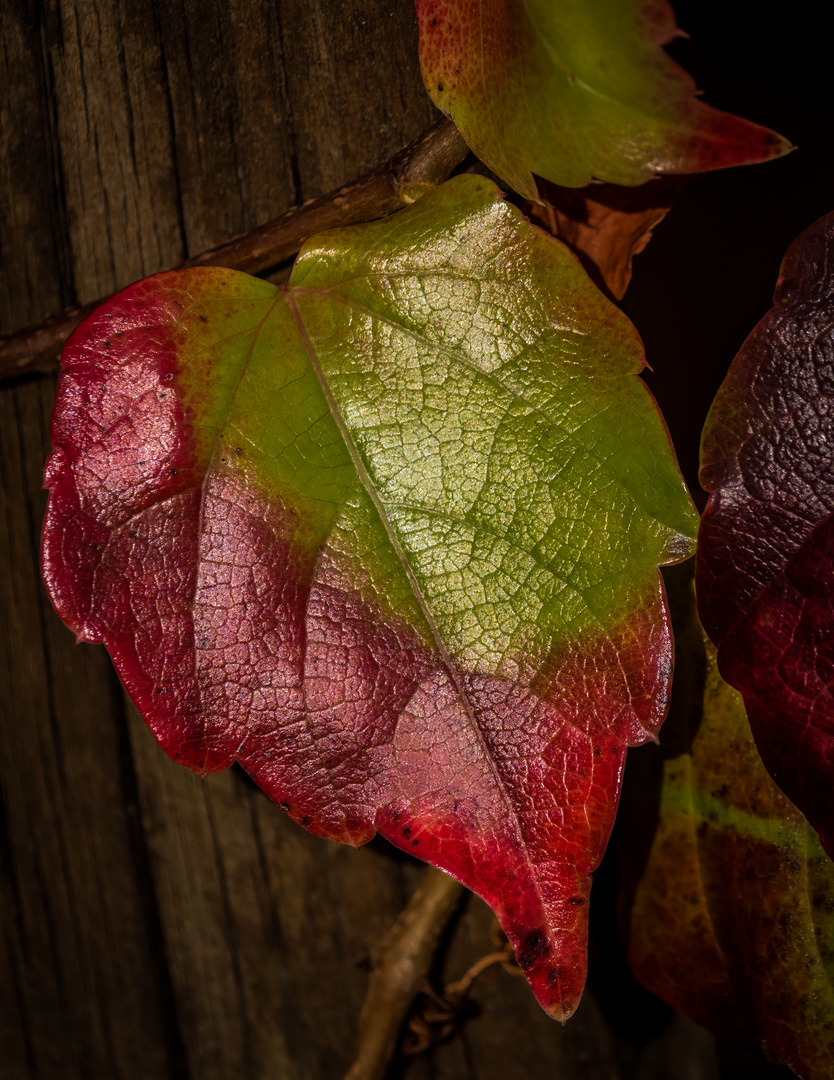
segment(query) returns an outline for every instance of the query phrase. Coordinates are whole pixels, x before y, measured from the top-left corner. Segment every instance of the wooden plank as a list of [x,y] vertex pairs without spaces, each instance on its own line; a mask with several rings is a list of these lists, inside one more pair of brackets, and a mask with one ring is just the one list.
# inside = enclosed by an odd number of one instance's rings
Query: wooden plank
[[437,115],[425,92],[418,68],[416,23],[410,3],[339,0],[282,0],[279,9],[294,136],[295,168],[302,198],[313,198],[372,168],[417,136]]
[[[3,864],[2,901],[6,964],[0,978],[3,1076],[165,1076],[176,1057],[176,1038],[164,1006],[167,975],[153,933],[153,916],[136,831],[123,710],[110,666],[99,650],[78,650],[49,607],[38,574],[39,529],[45,501],[41,470],[49,445],[48,428],[54,385],[44,380],[5,390],[0,398],[0,549],[6,571],[0,579],[0,666],[3,756],[0,765]],[[11,329],[75,299],[52,83],[53,73],[41,46],[46,30],[36,10],[16,2],[2,8],[3,87],[1,104],[0,237],[3,264],[2,329]]]
[[48,74],[43,62],[37,24],[30,20],[26,5],[20,0],[0,5],[0,163],[0,271],[3,287],[0,291],[0,325],[5,333],[60,310],[74,299],[66,274],[68,253],[63,228],[63,208],[49,105],[51,97]]
[[[21,1026],[33,1075],[165,1075],[172,1040],[159,1004],[162,972],[154,963],[146,907],[146,891],[135,856],[125,778],[124,725],[119,695],[108,662],[99,649],[78,649],[46,604],[38,574],[36,538],[44,500],[39,485],[51,386],[43,382],[8,392],[0,398],[2,443],[3,553],[16,572],[3,576],[0,603],[6,617],[2,661],[4,752],[0,765],[5,841],[12,874],[4,880],[4,907],[13,919],[8,989],[13,988],[23,1014]],[[20,1054],[14,1067],[27,1076]]]

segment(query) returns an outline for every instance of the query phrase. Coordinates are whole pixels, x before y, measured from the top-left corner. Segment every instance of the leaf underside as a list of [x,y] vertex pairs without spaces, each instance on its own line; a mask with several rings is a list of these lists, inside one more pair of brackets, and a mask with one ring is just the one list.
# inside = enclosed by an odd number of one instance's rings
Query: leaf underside
[[51,491],[43,541],[44,577],[57,610],[82,639],[106,643],[120,675],[161,745],[177,760],[202,773],[239,761],[294,820],[324,837],[359,845],[379,831],[395,845],[446,870],[494,907],[539,998],[551,1015],[565,1017],[576,1007],[584,980],[589,875],[601,857],[615,814],[625,745],[652,737],[663,719],[670,667],[670,630],[656,564],[686,557],[696,523],[660,417],[638,374],[643,365],[639,339],[628,321],[596,291],[567,249],[530,225],[483,179],[463,176],[390,220],[322,236],[301,253],[289,286],[277,287],[224,269],[177,272],[146,279],[115,297],[81,326],[65,349],[46,478]]
[[679,33],[667,0],[496,0],[415,0],[420,32],[420,59],[424,83],[433,102],[454,121],[471,148],[495,173],[527,199],[538,201],[534,175],[565,187],[582,187],[596,180],[629,186],[639,185],[659,175],[696,172],[767,160],[788,152],[790,144],[770,130],[708,106],[697,98],[695,83],[661,48]]
[[711,493],[700,531],[697,573],[699,607],[704,626],[718,647],[718,661],[724,679],[741,691],[759,751],[772,777],[817,829],[828,853],[834,852],[834,813],[830,796],[834,779],[834,330],[834,279],[830,266],[834,242],[834,215],[829,215],[801,234],[786,255],[772,310],[761,321],[737,355],[709,413],[703,436],[701,483]]
[[672,592],[673,615],[680,611],[686,626],[675,625],[677,661],[672,705],[663,740],[665,755],[658,822],[647,861],[628,912],[629,962],[640,981],[674,1008],[712,1030],[761,1046],[807,1080],[828,1080],[834,1054],[834,867],[805,818],[770,779],[756,750],[740,695],[719,677],[713,649],[697,621],[690,592],[679,606]]

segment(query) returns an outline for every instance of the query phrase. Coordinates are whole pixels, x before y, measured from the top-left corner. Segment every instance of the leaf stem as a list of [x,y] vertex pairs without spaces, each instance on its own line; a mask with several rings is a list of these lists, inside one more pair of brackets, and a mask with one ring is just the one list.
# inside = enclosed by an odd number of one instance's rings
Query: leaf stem
[[[307,239],[321,231],[381,218],[404,207],[447,179],[465,158],[468,148],[450,120],[442,117],[419,137],[387,161],[364,176],[321,197],[291,208],[279,217],[182,263],[179,267],[216,266],[239,270],[253,275],[262,274],[295,255]],[[104,302],[102,298],[82,307],[68,310],[43,322],[0,337],[0,381],[37,373],[57,372],[59,355],[65,341],[78,323]]]
[[417,985],[428,973],[440,939],[464,892],[463,886],[438,869],[428,867],[418,888],[385,940],[372,972],[360,1019],[358,1043],[355,1058],[343,1080],[383,1080],[396,1047],[399,1034],[416,994]]

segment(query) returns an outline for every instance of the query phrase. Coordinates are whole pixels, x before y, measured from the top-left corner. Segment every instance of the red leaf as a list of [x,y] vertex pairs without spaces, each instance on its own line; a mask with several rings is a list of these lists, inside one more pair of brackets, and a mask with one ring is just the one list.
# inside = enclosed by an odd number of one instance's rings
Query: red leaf
[[834,815],[830,795],[834,778],[834,384],[834,336],[832,329],[834,282],[830,265],[834,232],[834,215],[828,215],[803,233],[788,250],[775,296],[776,306],[760,322],[736,358],[707,418],[702,449],[702,484],[711,494],[699,536],[697,581],[700,613],[707,631],[719,647],[719,667],[724,678],[742,692],[757,746],[771,775],[817,829],[828,853],[834,852]]

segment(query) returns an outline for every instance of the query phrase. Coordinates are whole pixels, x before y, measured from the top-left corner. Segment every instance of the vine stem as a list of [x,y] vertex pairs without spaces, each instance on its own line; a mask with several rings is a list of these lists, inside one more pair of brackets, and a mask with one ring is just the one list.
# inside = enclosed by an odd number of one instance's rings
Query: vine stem
[[[306,240],[321,231],[382,218],[411,203],[447,179],[465,158],[468,148],[450,120],[442,117],[418,138],[383,164],[362,177],[323,196],[292,208],[277,218],[180,264],[177,268],[211,266],[239,270],[253,275],[262,274],[295,255]],[[103,298],[0,338],[0,381],[36,373],[55,373],[63,344],[77,324],[103,302]]]
[[399,1035],[416,994],[419,981],[427,976],[441,937],[465,890],[460,884],[441,871],[429,866],[417,890],[384,941],[374,964],[360,1018],[357,1049],[353,1062],[343,1080],[383,1080],[397,1045]]

